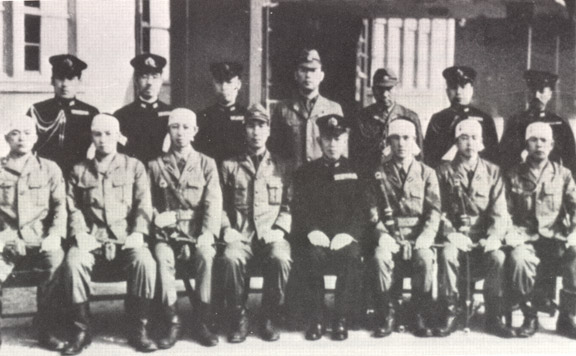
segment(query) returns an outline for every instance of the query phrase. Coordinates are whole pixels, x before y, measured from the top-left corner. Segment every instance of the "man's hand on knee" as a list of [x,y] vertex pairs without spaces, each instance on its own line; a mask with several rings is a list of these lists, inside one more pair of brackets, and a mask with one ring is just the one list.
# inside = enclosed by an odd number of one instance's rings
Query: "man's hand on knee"
[[342,248],[347,246],[355,240],[351,235],[345,233],[342,233],[335,235],[333,239],[330,244],[330,249],[333,250],[339,250]]
[[447,234],[447,240],[457,248],[462,251],[466,252],[471,250],[473,243],[471,239],[467,236],[461,233],[455,232]]
[[225,243],[230,244],[238,241],[242,241],[243,237],[241,233],[235,229],[229,227],[224,230],[223,238]]
[[395,254],[399,252],[400,248],[400,246],[393,237],[386,233],[382,233],[379,237],[378,242],[378,246],[384,248],[387,252],[388,250],[391,254]]
[[323,232],[318,230],[313,230],[315,231],[312,231],[307,235],[308,239],[312,245],[320,247],[324,247],[328,248],[330,245],[330,240],[328,236]]
[[484,247],[484,251],[485,253],[494,251],[498,249],[502,246],[502,244],[500,240],[492,237],[489,238],[480,240],[479,244]]
[[267,232],[263,234],[262,238],[264,242],[268,244],[283,240],[285,235],[284,231],[283,231],[279,229],[272,229]]

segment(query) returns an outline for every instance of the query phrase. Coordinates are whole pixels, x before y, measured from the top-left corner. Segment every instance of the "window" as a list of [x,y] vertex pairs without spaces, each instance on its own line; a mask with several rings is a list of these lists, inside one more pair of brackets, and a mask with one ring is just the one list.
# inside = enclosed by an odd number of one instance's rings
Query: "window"
[[[136,0],[136,48],[137,54],[146,53],[154,53],[162,56],[168,59],[170,58],[170,0]],[[164,69],[164,76],[166,80],[170,78],[169,71],[170,61]]]
[[40,48],[41,16],[26,14],[24,18],[25,35],[24,58],[24,69],[27,71],[40,71]]

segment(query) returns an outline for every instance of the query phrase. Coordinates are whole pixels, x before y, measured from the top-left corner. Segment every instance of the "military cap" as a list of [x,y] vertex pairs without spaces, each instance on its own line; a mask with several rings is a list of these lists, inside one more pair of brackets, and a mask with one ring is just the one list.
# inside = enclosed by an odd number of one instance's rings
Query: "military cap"
[[245,121],[246,123],[250,121],[259,121],[268,124],[270,124],[270,119],[267,111],[261,104],[257,103],[252,105],[247,109],[247,113],[245,117]]
[[337,137],[349,131],[350,123],[343,117],[339,115],[334,114],[330,114],[318,118],[316,122],[319,128],[321,136]]
[[449,87],[462,86],[468,83],[474,84],[477,74],[473,68],[465,66],[454,66],[445,69],[442,74],[446,81]]
[[376,70],[373,76],[372,86],[387,87],[391,87],[395,86],[398,82],[398,78],[394,71],[388,68],[380,68]]
[[536,70],[527,70],[524,74],[524,78],[529,88],[540,88],[547,87],[554,88],[558,79],[557,75],[549,72]]
[[52,73],[54,77],[67,78],[80,77],[83,70],[87,68],[87,64],[75,56],[68,54],[62,54],[49,57],[49,61],[52,66]]
[[154,54],[149,53],[146,53],[135,56],[130,62],[135,71],[139,73],[161,73],[167,62],[167,61],[164,57]]
[[305,49],[300,52],[297,62],[297,65],[303,67],[314,69],[321,68],[322,64],[321,59],[319,53],[316,49]]
[[241,76],[243,68],[241,64],[236,62],[219,62],[217,63],[212,63],[210,66],[210,71],[213,77],[217,82],[221,83],[230,81],[232,78]]

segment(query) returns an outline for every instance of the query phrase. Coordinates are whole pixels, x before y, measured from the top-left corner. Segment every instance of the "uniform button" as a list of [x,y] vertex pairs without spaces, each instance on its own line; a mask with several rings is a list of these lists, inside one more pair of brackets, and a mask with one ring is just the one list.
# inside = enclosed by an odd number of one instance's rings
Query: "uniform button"
[[306,161],[311,161],[312,160],[311,157],[308,156],[306,159],[308,160]]

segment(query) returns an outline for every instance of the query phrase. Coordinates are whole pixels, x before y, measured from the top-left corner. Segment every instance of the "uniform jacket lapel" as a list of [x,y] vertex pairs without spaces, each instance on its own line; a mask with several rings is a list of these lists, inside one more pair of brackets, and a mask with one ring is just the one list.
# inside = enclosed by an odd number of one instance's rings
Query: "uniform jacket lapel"
[[[181,186],[185,183],[193,172],[198,166],[198,163],[200,159],[200,156],[198,152],[192,151],[186,160],[186,163],[182,172],[180,175],[178,182],[179,182],[179,186]],[[175,161],[175,158],[172,159]],[[175,169],[179,171],[177,168]]]
[[252,161],[249,157],[248,154],[244,154],[241,158],[239,163],[240,167],[246,171],[253,177],[255,176],[256,172],[255,167]]
[[472,181],[468,184],[470,185],[469,193],[472,197],[475,192],[480,190],[488,184],[489,180],[489,173],[486,165],[484,161],[478,158],[478,162],[476,168],[472,177]]
[[176,162],[175,157],[173,153],[169,153],[164,155],[161,159],[163,160],[165,168],[169,175],[171,175],[174,179],[174,181],[179,181],[181,175]]
[[422,168],[418,162],[414,159],[412,163],[409,168],[408,172],[406,174],[406,178],[403,185],[403,189],[405,196],[409,196],[408,194],[410,190],[410,187],[414,184],[419,184],[419,177],[421,177],[422,173]]
[[388,182],[392,185],[395,190],[402,190],[403,183],[397,171],[394,166],[394,164],[392,160],[385,162],[383,168],[384,168],[384,172],[388,178]]

